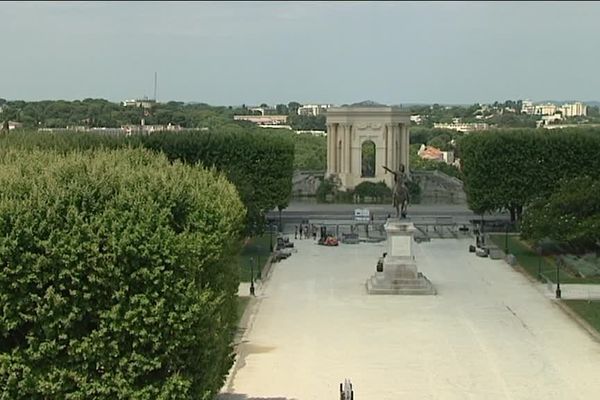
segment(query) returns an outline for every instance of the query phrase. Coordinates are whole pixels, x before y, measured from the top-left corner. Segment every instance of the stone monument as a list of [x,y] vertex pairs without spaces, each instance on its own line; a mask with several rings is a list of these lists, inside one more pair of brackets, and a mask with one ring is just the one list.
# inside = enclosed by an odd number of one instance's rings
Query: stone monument
[[[387,233],[387,250],[374,275],[366,281],[366,285],[368,294],[389,294],[412,295],[435,295],[436,291],[431,282],[418,270],[413,250],[413,236],[416,229],[413,223],[405,219],[389,218],[384,227]],[[381,263],[383,267],[381,272]]]
[[[400,165],[406,166],[406,176],[410,178],[409,163],[410,135],[410,112],[405,109],[387,106],[370,102],[364,102],[346,106],[329,108],[326,112],[327,138],[327,168],[326,177],[336,177],[339,181],[339,189],[345,191],[352,189],[363,182],[371,182],[375,183],[383,181],[391,188],[394,184],[394,176],[387,171],[397,171]],[[387,169],[381,168],[383,164]]]

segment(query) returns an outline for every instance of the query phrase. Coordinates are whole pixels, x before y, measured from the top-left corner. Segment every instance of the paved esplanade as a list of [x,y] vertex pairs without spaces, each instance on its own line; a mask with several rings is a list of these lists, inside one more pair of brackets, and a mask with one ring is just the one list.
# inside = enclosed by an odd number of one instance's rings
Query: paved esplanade
[[322,247],[309,240],[294,241],[299,253],[276,265],[270,280],[263,288],[256,313],[240,349],[242,353],[228,388],[241,400],[253,397],[322,400],[338,398],[338,384],[348,377],[353,381],[356,400],[445,399],[530,399],[558,400],[592,399],[600,397],[600,345],[524,277],[502,261],[479,258],[466,250],[471,240],[435,240],[414,245],[419,267],[432,281],[438,291],[438,296],[368,296],[365,291],[365,281],[374,271],[377,259],[384,249],[384,243]]

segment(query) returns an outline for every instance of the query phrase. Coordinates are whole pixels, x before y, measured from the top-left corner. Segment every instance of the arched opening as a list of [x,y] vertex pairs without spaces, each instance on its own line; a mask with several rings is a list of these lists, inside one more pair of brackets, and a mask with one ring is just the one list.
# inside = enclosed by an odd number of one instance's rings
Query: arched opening
[[376,149],[375,144],[372,140],[368,140],[363,142],[361,146],[361,177],[374,177],[375,175]]

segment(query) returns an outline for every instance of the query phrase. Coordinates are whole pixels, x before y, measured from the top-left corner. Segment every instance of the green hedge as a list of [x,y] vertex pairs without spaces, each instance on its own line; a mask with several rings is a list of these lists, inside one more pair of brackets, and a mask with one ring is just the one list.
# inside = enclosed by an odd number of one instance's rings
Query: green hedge
[[202,169],[168,161],[166,157],[143,150],[122,149],[113,151],[77,152],[61,155],[54,152],[0,150],[0,363],[0,399],[211,399],[221,386],[232,363],[232,340],[237,318],[236,297],[239,276],[229,255],[237,242],[245,211],[234,187],[222,176]]
[[594,176],[600,169],[600,128],[564,129],[552,131],[530,129],[494,130],[466,135],[459,140],[459,147],[462,158],[462,167],[468,203],[473,212],[481,213],[502,209],[510,210],[513,218],[519,217],[524,207],[540,196],[547,196],[557,189],[557,181],[584,175]]
[[129,146],[136,147],[144,147],[163,153],[172,161],[179,160],[189,164],[200,163],[207,167],[214,167],[223,172],[234,183],[247,210],[246,228],[248,232],[261,232],[264,225],[264,216],[266,212],[279,206],[286,208],[291,197],[294,154],[294,144],[290,137],[274,132],[264,132],[256,128],[250,128],[246,131],[222,129],[215,131],[207,131],[165,132],[148,135],[119,136],[85,133],[35,133],[31,132],[11,133],[0,138],[0,147],[54,149],[63,153],[78,149],[117,148]]

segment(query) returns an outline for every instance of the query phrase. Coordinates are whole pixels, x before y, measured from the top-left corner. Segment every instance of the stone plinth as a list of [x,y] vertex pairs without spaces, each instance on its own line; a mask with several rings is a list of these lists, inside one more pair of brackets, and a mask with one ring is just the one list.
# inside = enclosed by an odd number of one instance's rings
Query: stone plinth
[[385,257],[379,262],[383,264],[383,271],[376,271],[374,275],[366,281],[367,291],[370,294],[393,294],[416,295],[429,295],[436,294],[436,290],[431,283],[423,274],[418,271],[413,251],[413,236],[416,229],[411,221],[396,219],[389,219],[384,227],[387,233],[387,251]]

